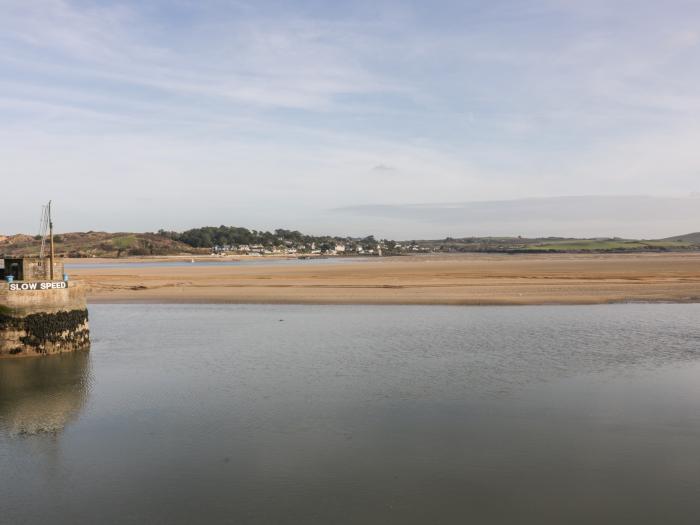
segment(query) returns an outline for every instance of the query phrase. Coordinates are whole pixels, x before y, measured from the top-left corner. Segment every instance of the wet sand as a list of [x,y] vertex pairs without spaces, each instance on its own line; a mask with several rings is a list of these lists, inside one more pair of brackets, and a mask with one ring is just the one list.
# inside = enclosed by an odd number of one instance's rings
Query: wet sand
[[292,304],[435,304],[458,305],[590,304],[624,302],[700,302],[700,253],[672,253],[668,254],[558,255],[481,255],[477,254],[395,257],[329,264],[257,265],[202,265],[167,267],[101,268],[99,263],[70,271],[72,278],[82,280],[88,287],[88,300],[94,303],[142,302],[161,303],[269,303]]

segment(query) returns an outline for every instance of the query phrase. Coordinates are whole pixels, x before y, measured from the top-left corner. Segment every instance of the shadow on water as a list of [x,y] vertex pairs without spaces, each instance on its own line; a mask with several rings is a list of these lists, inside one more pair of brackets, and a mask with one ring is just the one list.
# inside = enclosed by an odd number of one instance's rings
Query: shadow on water
[[11,359],[0,362],[0,432],[15,436],[59,433],[78,416],[88,397],[90,388],[90,356],[88,351],[81,351],[41,358]]

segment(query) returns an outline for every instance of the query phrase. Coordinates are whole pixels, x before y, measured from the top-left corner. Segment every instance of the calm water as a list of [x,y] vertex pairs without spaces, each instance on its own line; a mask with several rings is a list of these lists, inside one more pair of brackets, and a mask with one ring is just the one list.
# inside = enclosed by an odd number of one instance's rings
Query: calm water
[[700,305],[634,305],[559,307],[383,307],[98,305],[91,308],[92,352],[52,358],[0,362],[0,523],[247,523],[352,524],[697,523],[700,512]]

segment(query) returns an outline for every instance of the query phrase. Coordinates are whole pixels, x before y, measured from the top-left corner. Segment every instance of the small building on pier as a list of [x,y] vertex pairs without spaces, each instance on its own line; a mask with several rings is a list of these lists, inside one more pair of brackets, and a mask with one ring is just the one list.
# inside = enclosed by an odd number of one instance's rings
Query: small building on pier
[[64,267],[63,262],[54,261],[53,266],[53,275],[51,271],[51,264],[50,259],[37,257],[4,257],[4,266],[0,271],[0,279],[5,280],[11,276],[14,281],[38,281],[63,280],[64,272]]

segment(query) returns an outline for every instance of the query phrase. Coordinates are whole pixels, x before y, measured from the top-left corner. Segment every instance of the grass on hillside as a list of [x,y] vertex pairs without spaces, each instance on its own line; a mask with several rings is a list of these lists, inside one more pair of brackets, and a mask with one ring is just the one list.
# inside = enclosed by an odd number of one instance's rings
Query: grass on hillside
[[[153,233],[117,233],[95,232],[74,232],[57,235],[55,239],[55,246],[56,254],[60,256],[77,257],[108,257],[158,255],[166,255],[197,252],[192,247]],[[40,237],[34,237],[26,235],[16,235],[0,240],[0,254],[26,256],[36,256],[39,252],[41,241]]]
[[590,240],[569,240],[558,242],[552,242],[531,244],[524,247],[525,250],[542,251],[542,250],[551,251],[631,251],[654,250],[681,249],[688,249],[695,246],[691,243],[680,241],[636,241],[614,240],[603,240],[594,239]]

